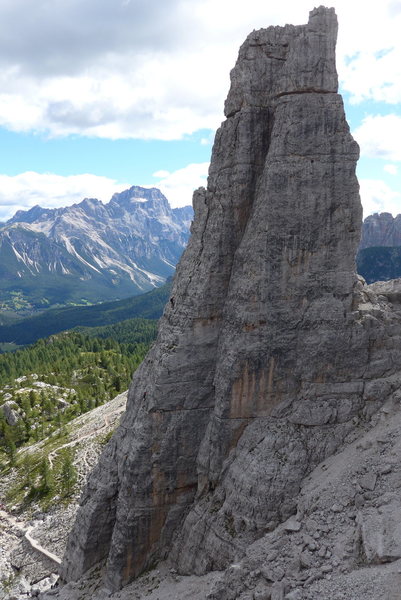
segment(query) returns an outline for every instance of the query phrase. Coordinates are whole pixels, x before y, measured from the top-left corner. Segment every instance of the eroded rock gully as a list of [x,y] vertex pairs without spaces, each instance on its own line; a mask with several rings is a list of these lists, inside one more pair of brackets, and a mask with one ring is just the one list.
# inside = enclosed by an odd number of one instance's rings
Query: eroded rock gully
[[295,512],[302,483],[312,469],[364,425],[401,384],[400,319],[382,296],[380,300],[356,276],[354,259],[360,238],[361,210],[355,168],[359,151],[346,122],[335,69],[336,16],[333,9],[314,8],[306,26],[271,27],[251,33],[240,50],[225,108],[227,118],[216,134],[207,188],[194,193],[195,216],[190,241],[178,267],[171,296],[161,322],[158,339],[131,383],[126,415],[89,480],[61,569],[64,580],[76,580],[92,566],[106,558],[105,583],[110,590],[117,590],[167,554],[180,573],[198,573],[224,568],[242,556],[251,543],[276,528]]

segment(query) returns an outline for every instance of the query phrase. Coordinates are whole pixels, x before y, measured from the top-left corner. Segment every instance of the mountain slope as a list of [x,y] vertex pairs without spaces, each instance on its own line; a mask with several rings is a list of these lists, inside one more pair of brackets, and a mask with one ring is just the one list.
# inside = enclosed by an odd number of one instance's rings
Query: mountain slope
[[134,318],[158,319],[161,315],[164,307],[170,295],[171,283],[167,284],[150,292],[119,301],[109,302],[91,306],[75,307],[66,307],[58,309],[52,309],[38,315],[24,319],[12,325],[0,327],[0,343],[13,342],[18,345],[30,344],[41,338],[79,326],[88,327],[103,326]]
[[16,310],[23,308],[41,309],[57,304],[88,303],[118,299],[147,291],[162,284],[174,271],[177,262],[187,242],[192,214],[191,206],[172,210],[167,200],[159,190],[135,187],[113,196],[107,205],[95,199],[85,199],[80,204],[58,209],[46,209],[36,206],[28,211],[20,211],[0,230],[0,307]]
[[[2,551],[0,557],[0,599],[36,597],[38,590],[49,588],[57,579],[57,575],[53,574],[57,566],[32,547],[23,534],[30,526],[32,530],[32,537],[48,550],[62,557],[68,532],[76,511],[78,499],[88,473],[94,465],[104,445],[105,441],[118,423],[121,415],[125,408],[126,391],[110,401],[79,416],[47,438],[23,448],[18,454],[15,468],[3,464],[0,481],[0,531]],[[51,473],[57,485],[52,497],[44,507],[45,498],[40,501],[26,502],[29,487],[23,465],[28,463],[34,475],[29,475],[31,483],[37,475],[38,466],[45,458],[51,461]],[[54,494],[60,484],[60,467],[66,451],[69,451],[79,480],[68,498]],[[7,499],[12,500],[8,505]]]

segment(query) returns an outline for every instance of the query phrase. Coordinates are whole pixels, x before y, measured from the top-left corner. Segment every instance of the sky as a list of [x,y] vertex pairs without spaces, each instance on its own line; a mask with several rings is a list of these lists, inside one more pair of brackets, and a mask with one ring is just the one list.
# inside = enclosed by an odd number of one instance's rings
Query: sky
[[[309,11],[316,5],[308,0],[56,0],[0,0],[0,221],[5,221],[17,211],[39,204],[44,207],[66,206],[90,196],[108,202],[113,194],[135,184],[160,188],[174,207],[190,204],[193,190],[205,184],[215,130],[223,119],[223,104],[229,88],[229,72],[235,63],[240,45],[250,31],[271,25],[307,23]],[[361,150],[358,173],[365,216],[373,212],[401,213],[401,0],[331,0],[339,18],[339,35],[337,47],[337,68],[348,121]]]

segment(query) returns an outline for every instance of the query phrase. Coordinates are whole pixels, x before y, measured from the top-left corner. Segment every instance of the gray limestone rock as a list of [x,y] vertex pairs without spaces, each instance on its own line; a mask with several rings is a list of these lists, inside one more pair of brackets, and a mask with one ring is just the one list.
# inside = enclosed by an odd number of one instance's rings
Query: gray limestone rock
[[[356,275],[354,258],[360,238],[361,210],[355,168],[359,151],[346,122],[341,98],[337,93],[335,50],[337,20],[333,9],[314,9],[306,26],[273,27],[250,34],[240,51],[225,109],[227,118],[216,134],[207,188],[196,191],[193,200],[195,214],[191,239],[177,269],[171,296],[161,321],[157,341],[135,375],[129,394],[126,415],[89,479],[62,566],[62,579],[72,582],[97,563],[105,561],[105,585],[112,591],[120,588],[166,555],[180,573],[198,573],[225,568],[244,556],[248,546],[296,513],[298,495],[304,478],[355,433],[356,423],[366,423],[401,386],[401,317]],[[271,598],[283,598],[287,592],[283,568],[277,563],[273,573],[283,572],[272,585]],[[293,528],[274,539],[273,549],[280,557],[289,537],[304,534]],[[307,575],[309,582],[319,577],[320,570]],[[212,597],[228,598],[226,590]]]
[[376,474],[372,472],[368,472],[359,480],[359,484],[363,489],[373,491],[375,488],[377,479],[377,475]]
[[401,558],[401,506],[399,501],[394,500],[387,505],[380,507],[380,510],[369,508],[362,510],[357,517],[357,522],[360,527],[363,551],[366,558],[367,563],[372,563],[391,562]]
[[295,532],[300,530],[303,524],[291,516],[290,519],[287,520],[284,525],[285,530],[291,532]]
[[376,213],[371,215],[370,215],[365,219],[363,224],[360,248],[383,246],[387,246],[392,247],[397,246],[401,246],[401,216],[399,213],[395,218],[389,213]]
[[8,425],[13,426],[17,424],[21,417],[18,412],[18,406],[13,400],[7,400],[0,408]]

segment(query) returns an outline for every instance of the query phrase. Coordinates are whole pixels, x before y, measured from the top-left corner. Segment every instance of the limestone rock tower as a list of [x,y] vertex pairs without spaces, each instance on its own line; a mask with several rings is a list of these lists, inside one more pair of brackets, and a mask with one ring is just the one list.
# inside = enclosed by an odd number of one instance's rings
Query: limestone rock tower
[[[337,21],[334,10],[320,7],[311,11],[308,25],[273,27],[252,32],[243,44],[231,76],[231,86],[225,106],[226,119],[216,134],[207,188],[195,191],[193,201],[195,212],[191,239],[178,267],[170,300],[161,321],[157,341],[136,373],[129,391],[127,413],[88,481],[63,564],[63,580],[77,580],[89,567],[106,558],[105,581],[110,590],[117,590],[167,554],[183,574],[223,568],[243,554],[247,545],[293,513],[301,481],[316,464],[335,451],[353,427],[354,420],[374,411],[385,398],[375,392],[374,382],[381,377],[388,347],[386,322],[365,317],[362,310],[363,290],[355,271],[355,256],[360,237],[361,207],[355,169],[359,151],[346,122],[342,100],[337,91],[335,52]],[[400,351],[393,350],[393,369],[401,364]]]

